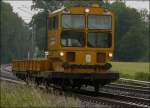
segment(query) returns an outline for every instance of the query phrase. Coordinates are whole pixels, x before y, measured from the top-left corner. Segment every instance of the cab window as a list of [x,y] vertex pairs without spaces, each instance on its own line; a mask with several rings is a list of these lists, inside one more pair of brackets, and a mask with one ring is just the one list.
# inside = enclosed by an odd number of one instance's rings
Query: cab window
[[111,29],[112,27],[112,17],[109,15],[89,15],[88,18],[88,28],[91,29]]
[[82,32],[66,31],[63,31],[61,35],[61,46],[64,47],[83,47],[84,45],[84,33]]
[[88,47],[99,48],[110,48],[112,45],[112,38],[111,33],[105,33],[95,32],[91,32],[89,33],[88,34],[88,39],[86,40],[88,40],[87,44],[88,42]]
[[62,15],[62,27],[65,28],[79,29],[81,29],[85,27],[85,19],[84,15]]

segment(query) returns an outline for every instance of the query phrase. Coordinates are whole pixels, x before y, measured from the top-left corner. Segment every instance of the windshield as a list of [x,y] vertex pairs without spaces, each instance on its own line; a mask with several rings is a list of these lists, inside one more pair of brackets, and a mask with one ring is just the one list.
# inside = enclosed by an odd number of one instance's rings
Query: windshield
[[86,40],[88,40],[87,44],[88,42],[88,47],[101,48],[110,48],[112,43],[111,40],[112,38],[110,33],[105,33],[91,32],[92,33],[88,33],[88,39]]
[[79,28],[84,28],[85,24],[85,19],[84,15],[63,15],[62,18],[62,27],[65,28],[76,28],[81,29]]
[[84,33],[82,32],[66,31],[63,31],[61,35],[61,45],[64,47],[83,47],[84,45]]
[[104,16],[100,15],[102,16],[94,15],[89,15],[88,18],[88,28],[91,29],[111,29],[111,24],[112,20],[110,15],[102,15]]

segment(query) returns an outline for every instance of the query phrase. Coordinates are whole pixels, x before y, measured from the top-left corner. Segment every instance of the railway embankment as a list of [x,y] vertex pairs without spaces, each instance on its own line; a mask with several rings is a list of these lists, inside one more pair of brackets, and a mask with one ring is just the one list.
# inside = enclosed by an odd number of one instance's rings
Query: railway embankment
[[2,81],[0,85],[1,86],[0,88],[1,96],[0,103],[1,103],[0,107],[3,108],[8,107],[12,108],[12,107],[16,108],[31,107],[64,107],[70,107],[74,106],[75,107],[79,107],[79,100],[71,97],[67,97],[58,95],[55,94],[57,93],[47,93],[43,91],[38,88],[30,87],[26,85],[19,85],[14,83],[10,83],[8,82]]
[[[2,68],[1,79],[2,81],[1,86],[1,90],[0,90],[2,95],[1,98],[1,106],[4,107],[10,107],[8,106],[15,107],[65,107],[101,107],[99,106],[106,107],[114,108],[119,107],[129,107],[146,108],[150,106],[149,101],[150,103],[149,96],[149,82],[130,79],[121,78],[116,82],[109,85],[107,85],[96,94],[96,97],[93,93],[89,96],[90,95],[86,95],[90,93],[90,92],[87,92],[91,89],[88,88],[88,91],[87,91],[82,92],[82,90],[78,93],[71,92],[71,96],[68,91],[63,92],[62,89],[58,90],[53,88],[47,92],[46,93],[47,89],[45,88],[41,90],[41,86],[37,87],[35,87],[34,83],[30,83],[34,85],[28,85],[27,86],[25,82],[19,80],[15,80],[12,78],[4,77],[8,75],[6,74],[2,75],[2,73],[10,73],[9,69],[7,68],[8,66]],[[64,94],[60,95],[60,92]],[[6,81],[8,82],[3,82]]]

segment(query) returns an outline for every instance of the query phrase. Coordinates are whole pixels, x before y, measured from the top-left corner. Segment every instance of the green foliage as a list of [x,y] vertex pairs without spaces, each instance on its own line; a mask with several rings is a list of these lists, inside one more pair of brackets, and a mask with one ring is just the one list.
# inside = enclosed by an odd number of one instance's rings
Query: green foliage
[[11,8],[10,4],[1,2],[1,53],[1,63],[6,63],[11,62],[12,59],[19,58],[23,58],[27,56],[27,52],[29,47],[30,41],[30,32],[27,25],[26,25],[23,21],[17,14],[13,13],[12,6]]
[[130,75],[131,74],[120,73],[120,77],[122,78],[133,79],[134,79],[134,76]]
[[33,16],[33,21],[32,19],[33,23],[32,21],[30,25],[32,27],[34,24],[35,26],[34,30],[35,28],[35,35],[36,47],[37,45],[40,50],[45,50],[47,47],[47,32],[46,34],[47,30],[46,32],[47,26],[47,21],[46,16],[47,18],[47,13],[45,12],[41,12],[37,14],[38,15]]
[[135,74],[135,79],[137,80],[141,80],[150,81],[150,73],[138,72],[139,73]]
[[91,4],[95,4],[96,3],[102,5],[104,4],[103,0],[33,0],[34,5],[31,7],[34,9],[40,9],[53,11],[62,7],[63,6],[67,7],[74,6],[90,6]]
[[114,11],[116,15],[116,43],[115,48],[116,46],[115,55],[115,60],[119,60],[134,61],[138,61],[144,59],[142,60],[148,61],[148,58],[147,54],[149,49],[148,34],[149,31],[147,25],[144,21],[141,15],[136,9],[127,7],[124,3],[120,2],[116,2],[111,5],[110,9]]
[[98,4],[102,6],[103,4],[104,6],[104,4],[103,0],[64,0],[64,5],[65,7],[76,6],[91,6],[93,4]]
[[137,62],[111,62],[112,66],[112,69],[110,70],[117,72],[121,73],[120,74],[120,77],[125,78],[133,79],[142,80],[150,81],[150,75],[149,70],[150,72],[149,67],[150,66],[149,63]]
[[45,11],[46,10],[54,11],[55,10],[62,7],[64,2],[64,0],[60,1],[61,0],[32,0],[34,4],[32,5],[32,9],[41,9]]
[[149,73],[149,63],[141,62],[111,62],[112,66],[112,70],[115,71],[125,74],[129,74],[134,76],[136,73],[141,72]]
[[144,44],[145,36],[144,37],[143,32],[142,28],[136,28],[139,26],[135,26],[131,28],[124,36],[121,40],[121,41],[119,42],[124,44],[120,44],[119,51],[119,56],[121,60],[129,60],[127,61],[134,60],[134,61],[137,60],[138,58],[142,58],[145,53],[146,47],[145,42]]
[[150,74],[148,73],[142,72],[138,72],[134,75],[122,73],[120,75],[121,78],[133,79],[138,80],[146,81],[150,81]]

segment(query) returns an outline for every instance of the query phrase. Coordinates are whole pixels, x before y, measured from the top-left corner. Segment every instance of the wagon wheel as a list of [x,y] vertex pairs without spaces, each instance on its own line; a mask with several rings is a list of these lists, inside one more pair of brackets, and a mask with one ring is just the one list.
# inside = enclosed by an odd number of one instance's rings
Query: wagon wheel
[[64,91],[66,89],[65,80],[66,79],[63,79],[61,85],[61,87]]
[[40,84],[39,78],[36,77],[35,80],[35,85],[37,88]]
[[32,79],[32,83],[33,83],[35,88],[39,86],[39,82],[37,85],[37,77],[33,77]]
[[73,90],[75,87],[75,85],[73,79],[70,80],[70,85]]
[[94,86],[94,90],[97,94],[99,92],[100,88],[99,84],[97,84]]
[[79,90],[81,89],[81,85],[80,83],[77,87],[78,91]]
[[72,81],[74,80],[71,80],[70,84],[73,90],[74,89],[80,89],[82,85],[83,84],[77,83],[77,81],[76,80]]
[[50,84],[50,83],[48,79],[45,79],[45,86],[47,90],[49,90]]
[[28,73],[27,75],[26,73],[25,80],[26,84],[29,85],[30,78]]

